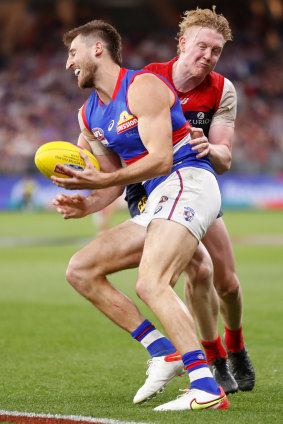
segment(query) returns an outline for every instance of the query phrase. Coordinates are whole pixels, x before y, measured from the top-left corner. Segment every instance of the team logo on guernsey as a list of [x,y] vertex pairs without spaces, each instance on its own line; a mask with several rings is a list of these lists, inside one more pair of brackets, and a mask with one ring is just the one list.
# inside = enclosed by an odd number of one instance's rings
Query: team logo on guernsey
[[111,121],[108,127],[108,131],[111,131],[114,125],[114,120],[111,120]]
[[185,104],[189,101],[189,97],[181,99],[180,98],[180,103],[183,104]]
[[132,115],[130,115],[127,111],[123,111],[120,115],[120,118],[117,124],[117,133],[119,134],[127,130],[136,126],[137,126],[138,122],[137,118]]
[[188,207],[184,207],[184,219],[189,222],[191,222],[195,214],[195,212],[192,208]]
[[104,135],[104,131],[100,128],[93,128],[92,131],[93,134],[96,139],[100,141],[103,145],[107,145],[109,144],[107,140],[105,139]]
[[168,201],[168,197],[166,196],[162,196],[160,199],[159,203],[162,203]]

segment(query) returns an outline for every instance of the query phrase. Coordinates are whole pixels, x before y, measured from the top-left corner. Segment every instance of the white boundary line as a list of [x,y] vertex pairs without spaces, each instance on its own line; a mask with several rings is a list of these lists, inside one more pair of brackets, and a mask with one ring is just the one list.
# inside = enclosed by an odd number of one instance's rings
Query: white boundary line
[[100,424],[154,424],[152,423],[131,422],[119,421],[114,419],[98,418],[82,416],[70,415],[64,415],[54,414],[56,415],[48,414],[40,414],[24,412],[14,411],[8,411],[0,410],[0,416],[15,417],[20,417],[18,418],[24,417],[32,419],[41,418],[50,420],[51,422],[54,420],[67,420],[77,422],[82,422]]

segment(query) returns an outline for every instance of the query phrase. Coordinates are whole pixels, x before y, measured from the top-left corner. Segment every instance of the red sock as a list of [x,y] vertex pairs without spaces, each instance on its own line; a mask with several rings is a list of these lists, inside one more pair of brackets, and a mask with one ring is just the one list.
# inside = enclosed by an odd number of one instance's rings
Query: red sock
[[225,344],[228,350],[233,353],[237,352],[243,349],[244,347],[243,337],[242,332],[242,326],[237,330],[231,330],[225,326],[224,325],[225,331],[225,337],[224,335]]
[[222,357],[227,358],[227,354],[225,349],[222,343],[220,335],[219,334],[216,340],[208,342],[206,341],[201,340],[201,342],[204,348],[207,361],[208,364],[212,364],[215,360]]

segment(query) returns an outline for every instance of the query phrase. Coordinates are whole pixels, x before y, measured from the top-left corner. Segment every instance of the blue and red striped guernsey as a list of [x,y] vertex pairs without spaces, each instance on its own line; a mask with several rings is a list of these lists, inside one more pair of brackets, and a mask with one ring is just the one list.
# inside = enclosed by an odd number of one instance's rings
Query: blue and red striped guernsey
[[[130,85],[137,76],[146,73],[153,73],[150,71],[141,70],[137,71],[121,68],[112,99],[107,105],[103,104],[99,98],[96,90],[92,92],[82,109],[82,117],[85,125],[103,145],[111,149],[117,153],[124,162],[128,165],[140,159],[148,154],[147,150],[143,144],[138,131],[138,119],[132,114],[127,102],[128,89]],[[174,170],[186,166],[194,166],[206,169],[213,173],[213,170],[208,159],[196,159],[196,152],[192,151],[189,141],[189,133],[188,129],[189,125],[183,114],[180,102],[176,93],[168,81],[161,76],[157,75],[172,91],[175,96],[175,102],[171,109],[171,119],[173,132],[172,136],[173,146],[173,154]],[[168,176],[152,179],[149,184],[145,183],[145,188],[148,194],[161,182]]]

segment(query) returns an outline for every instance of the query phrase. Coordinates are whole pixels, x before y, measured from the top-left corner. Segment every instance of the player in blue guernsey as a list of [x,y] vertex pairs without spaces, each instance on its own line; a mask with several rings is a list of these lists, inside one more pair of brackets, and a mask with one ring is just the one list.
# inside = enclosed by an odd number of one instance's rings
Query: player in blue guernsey
[[[136,287],[137,294],[150,308],[159,320],[180,354],[192,384],[184,402],[174,401],[155,410],[224,409],[228,408],[228,401],[224,392],[216,383],[208,367],[203,353],[200,348],[191,315],[172,289],[180,274],[191,260],[201,239],[218,214],[220,206],[220,192],[209,160],[196,160],[196,154],[191,148],[189,134],[176,93],[166,81],[152,73],[139,71],[131,71],[121,68],[121,45],[120,36],[114,28],[102,21],[93,21],[65,34],[65,42],[70,48],[66,67],[76,73],[80,88],[91,87],[95,90],[86,103],[83,114],[86,126],[96,137],[96,141],[111,149],[111,154],[98,157],[102,172],[96,171],[83,153],[87,168],[79,173],[62,166],[71,178],[65,179],[53,177],[53,182],[59,186],[74,189],[87,188],[96,190],[109,189],[109,198],[126,184],[144,181],[149,198],[143,214],[113,229],[108,230],[94,240],[71,259],[67,272],[67,279],[77,290],[99,308],[99,303],[96,299],[99,291],[101,301],[108,282],[105,278],[105,263],[109,255],[123,256],[123,239],[131,237],[141,239],[146,234]],[[128,312],[118,293],[113,289],[111,303],[106,315],[112,318],[117,304],[120,310],[120,324],[121,328]],[[139,337],[149,332],[151,326],[144,323],[144,328]],[[83,133],[78,142],[83,144]],[[121,160],[129,165],[123,168]]]
[[[126,165],[132,164],[148,155],[148,152],[140,137],[138,125],[138,120],[133,114],[129,107],[127,100],[129,87],[135,80],[139,76],[148,75],[148,71],[138,71],[128,70],[121,68],[112,99],[108,105],[102,105],[101,101],[96,91],[94,91],[84,105],[82,111],[83,120],[88,130],[94,133],[101,132],[100,142],[117,153]],[[170,110],[173,134],[173,165],[171,172],[186,167],[191,166],[204,169],[214,173],[208,156],[198,159],[196,158],[197,152],[193,151],[190,144],[189,125],[183,114],[179,99],[174,91],[174,100]],[[161,182],[166,180],[168,176],[167,175],[145,181],[143,185],[148,196]],[[165,79],[158,76],[169,88],[173,94],[173,89]]]

